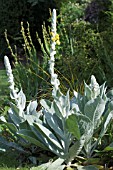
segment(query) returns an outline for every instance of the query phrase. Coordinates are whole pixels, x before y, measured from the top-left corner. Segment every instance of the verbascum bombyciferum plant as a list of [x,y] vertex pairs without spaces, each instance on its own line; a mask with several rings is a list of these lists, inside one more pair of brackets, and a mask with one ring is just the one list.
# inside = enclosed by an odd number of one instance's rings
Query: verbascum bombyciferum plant
[[[13,104],[11,101],[11,107],[8,112],[10,119],[6,120],[5,118],[1,117],[1,119],[6,125],[15,135],[34,145],[50,151],[52,152],[69,164],[74,159],[79,156],[84,156],[85,161],[90,159],[90,158],[94,157],[94,151],[98,146],[102,138],[105,134],[108,126],[113,116],[113,106],[112,97],[107,94],[105,84],[101,85],[100,87],[95,78],[92,74],[90,86],[84,82],[84,94],[82,95],[74,90],[74,97],[70,100],[69,89],[65,96],[60,90],[60,82],[57,75],[54,70],[55,62],[55,56],[56,52],[55,48],[57,41],[56,34],[56,11],[54,8],[52,16],[52,26],[51,30],[52,34],[50,51],[49,70],[51,77],[51,85],[53,86],[52,95],[53,99],[52,101],[44,99],[40,101],[42,107],[40,111],[37,111],[37,101],[31,101],[27,107],[26,104],[26,98],[22,90],[19,92],[15,91],[12,72],[8,59],[5,55],[4,60],[6,68],[9,79],[11,94],[13,93],[16,94],[10,97],[16,101]],[[99,135],[95,138],[95,133]]]
[[[43,109],[37,113],[36,109],[37,105],[36,101],[32,102],[26,107],[26,98],[22,90],[19,92],[15,91],[13,78],[12,80],[11,77],[13,77],[11,68],[8,59],[5,55],[4,60],[5,64],[10,85],[12,85],[12,88],[10,88],[11,92],[15,92],[13,96],[11,94],[11,98],[16,102],[12,103],[10,103],[11,107],[8,112],[8,114],[10,118],[8,121],[2,118],[1,119],[14,134],[19,135],[27,141],[48,150],[48,149],[60,157],[66,160],[69,156],[68,151],[73,138],[72,134],[67,130],[66,126],[66,119],[68,118],[68,114],[71,114],[72,110],[70,110],[70,106],[69,91],[65,97],[60,91],[59,87],[60,83],[58,79],[57,78],[57,74],[54,73],[54,60],[56,40],[53,39],[56,38],[56,10],[53,10],[52,23],[52,29],[53,35],[51,39],[50,59],[49,63],[50,65],[51,83],[53,86],[53,90],[52,94],[54,99],[52,102],[45,100],[41,100],[41,105],[42,103]],[[40,113],[43,113],[43,119],[41,118],[40,120]],[[75,151],[78,152],[78,146]]]

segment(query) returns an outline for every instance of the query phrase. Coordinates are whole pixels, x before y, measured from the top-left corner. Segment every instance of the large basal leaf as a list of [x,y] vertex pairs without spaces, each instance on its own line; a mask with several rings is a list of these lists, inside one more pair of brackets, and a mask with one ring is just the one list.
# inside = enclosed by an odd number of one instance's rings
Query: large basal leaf
[[20,117],[15,114],[12,109],[8,109],[10,110],[8,112],[11,119],[14,124],[18,127],[21,122],[21,121]]
[[52,162],[51,161],[47,163],[41,165],[37,167],[33,167],[29,170],[63,170],[65,166],[66,165],[62,165],[62,164],[64,161],[64,159],[58,158],[56,161]]
[[59,104],[58,106],[56,101],[53,101],[52,106],[55,114],[61,119],[63,119],[62,110],[63,109],[59,108]]
[[[56,141],[56,137],[52,134],[53,133],[47,130],[44,129],[46,128],[40,127],[43,129],[39,129],[41,128],[36,124],[34,122],[34,128],[33,126],[32,130],[36,135],[37,133],[37,138],[40,134],[40,136],[42,139],[43,143],[49,150],[57,155],[62,158],[66,157],[66,154],[64,149],[61,144],[62,142],[61,140],[58,144],[58,138]],[[43,132],[44,131],[46,132]]]
[[40,103],[43,107],[45,109],[50,112],[51,110],[51,102],[50,101],[45,99],[41,99]]
[[84,136],[83,136],[79,139],[81,140],[76,141],[71,147],[70,146],[69,153],[67,161],[69,162],[73,159],[80,153],[82,148],[83,148],[85,141]]
[[51,166],[50,164],[47,170],[63,170],[65,166],[66,165],[62,165],[62,164],[64,161],[64,159],[59,158],[53,162],[52,162]]
[[102,138],[106,132],[107,130],[107,128],[110,122],[113,117],[113,111],[110,111],[112,112],[108,113],[108,115],[105,120],[102,127],[99,137]]
[[42,125],[38,123],[34,123],[35,127],[38,127],[38,130],[39,128],[42,135],[43,136],[44,136],[50,140],[55,146],[61,150],[62,150],[62,147],[57,139],[53,133],[48,129]]
[[107,87],[105,87],[105,83],[101,85],[100,88],[100,96],[103,100],[107,101],[107,97],[106,92]]
[[61,144],[65,151],[66,153],[67,151],[65,150],[68,150],[68,148],[72,139],[71,137],[72,137],[71,133],[68,133],[70,132],[66,129],[67,128],[62,126],[67,126],[63,124],[65,124],[65,118],[62,118],[62,120],[55,114],[51,115],[50,113],[46,112],[45,113],[45,117],[47,122],[50,127],[51,130],[52,128],[54,133],[57,138],[58,140],[59,138],[59,143]]
[[62,112],[61,112],[59,107],[57,106],[56,101],[51,102],[48,100],[44,99],[43,98],[40,102],[44,109],[50,113],[53,114],[55,113],[58,117],[62,118],[63,116],[62,117]]
[[[47,122],[52,129],[62,138],[64,138],[64,134],[62,130],[59,126],[59,124],[63,124],[62,123],[62,122],[57,116],[57,118],[56,120],[54,114],[52,115],[48,112],[44,112],[45,117]],[[58,122],[59,120],[59,123]]]
[[34,122],[40,122],[39,115],[38,114],[35,114],[31,115],[24,115],[25,120],[27,120],[30,125],[33,125]]
[[64,106],[65,110],[66,114],[65,112],[67,118],[70,113],[70,99],[69,90],[68,90],[66,96],[65,95],[65,100],[64,104],[65,102]]
[[26,103],[26,97],[22,90],[22,88],[18,94],[18,104],[21,108],[23,111],[25,109]]
[[63,132],[63,127],[64,129],[63,124],[65,118],[62,118],[62,119],[57,116],[57,114],[53,114],[53,119],[57,122],[58,126],[59,128],[60,126],[60,128]]
[[84,109],[84,113],[88,118],[89,116],[89,118],[94,124],[94,128],[96,128],[97,124],[101,117],[105,109],[105,106],[106,102],[102,99],[99,97],[95,98],[97,99],[93,99],[87,102]]
[[112,89],[107,92],[107,96],[109,99],[113,99],[113,89]]
[[86,116],[82,114],[78,114],[77,116],[77,120],[78,122],[81,135],[82,136],[83,136],[85,141],[84,144],[85,145],[87,145],[90,141],[92,138],[94,130],[94,126],[91,120]]
[[58,100],[55,100],[55,102],[59,109],[62,114],[63,117],[67,117],[69,113],[70,107],[70,103],[69,90],[68,91],[65,97],[64,95],[60,96]]
[[113,101],[110,101],[108,105],[108,107],[110,110],[111,112],[113,109]]
[[80,112],[84,113],[84,103],[83,96],[77,92],[75,90],[74,92],[74,96],[71,101],[70,104],[71,104],[71,108],[73,108],[77,111],[75,112]]
[[79,127],[81,135],[84,135],[88,130],[93,129],[94,129],[93,123],[92,122],[86,115],[80,114],[76,114],[76,116]]
[[85,90],[84,91],[84,95],[88,98],[86,99],[91,100],[92,96],[92,91],[90,87],[85,83],[84,84]]
[[43,145],[48,147],[48,142],[44,135],[42,134],[44,133],[41,133],[39,128],[37,127],[39,126],[33,125],[35,126],[30,126],[31,129],[34,134],[35,136],[36,134],[37,140],[39,140]]
[[51,162],[49,162],[44,164],[43,164],[39,166],[30,168],[30,170],[48,170],[48,168],[51,164]]
[[23,138],[30,142],[30,143],[35,144],[35,145],[47,150],[47,149],[46,145],[43,145],[43,143],[41,143],[35,134],[30,130],[23,129],[19,131],[18,130],[18,134]]
[[[33,101],[32,103],[31,101],[27,107],[26,114],[28,115],[32,115],[37,113],[36,108],[37,110],[37,101]],[[38,116],[38,115],[37,114],[37,116]]]
[[85,96],[81,96],[83,97],[79,96],[78,101],[79,113],[80,111],[83,115],[84,113],[84,108],[85,106],[88,101],[87,97]]
[[72,114],[74,115],[71,115],[67,118],[66,123],[68,131],[71,133],[79,140],[81,135],[80,136],[80,132],[78,124],[76,117],[76,115]]
[[[8,111],[9,115],[12,120],[15,124],[19,124],[19,122],[24,121],[24,112],[18,108],[15,104],[11,103],[10,104],[11,107]],[[16,120],[17,122],[18,123],[15,122]]]
[[19,116],[19,109],[15,104],[11,102],[10,105],[11,108],[9,110],[11,109],[13,113],[17,116]]

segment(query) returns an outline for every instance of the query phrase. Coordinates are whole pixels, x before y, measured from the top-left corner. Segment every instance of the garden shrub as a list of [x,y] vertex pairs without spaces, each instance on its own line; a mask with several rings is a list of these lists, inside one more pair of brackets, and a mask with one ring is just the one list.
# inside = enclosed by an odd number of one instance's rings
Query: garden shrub
[[[113,64],[112,56],[112,52],[111,47],[113,43],[112,42],[112,20],[113,22],[112,15],[112,4],[110,0],[108,4],[104,1],[101,0],[97,2],[95,1],[83,1],[86,3],[72,2],[67,2],[67,5],[62,3],[62,5],[60,9],[61,11],[59,17],[60,19],[58,31],[60,35],[61,45],[58,49],[58,50],[60,54],[60,59],[62,59],[57,62],[57,64],[61,73],[67,77],[70,81],[76,83],[77,87],[80,87],[81,83],[84,78],[87,82],[88,81],[91,74],[94,74],[99,82],[100,83],[107,81],[107,85],[110,87],[108,88],[112,87],[112,78],[111,80],[112,72],[112,62]],[[91,16],[90,14],[90,10],[88,11],[89,10],[91,6],[94,10],[93,6],[94,4],[95,10],[95,11],[92,10]],[[87,17],[89,13],[89,23],[87,19]],[[100,12],[98,12],[98,8],[99,8]],[[101,16],[101,12],[103,16],[102,18]],[[106,26],[104,28],[104,22]],[[105,6],[104,8],[104,4],[105,2]],[[106,16],[104,19],[104,15]],[[75,76],[76,74],[76,78],[74,78]]]
[[111,0],[105,1],[107,0],[101,0],[95,1],[97,0],[92,0],[88,5],[85,10],[85,20],[93,24],[93,27],[96,28],[98,27],[98,31],[100,32],[105,30],[109,27],[110,27],[111,24],[113,20],[113,11],[112,13],[113,6],[113,2]]
[[[100,62],[94,58],[93,61],[91,56],[94,50],[94,45],[96,42],[97,36],[94,31],[94,30],[91,29],[91,25],[90,24],[83,21],[84,13],[84,8],[88,2],[84,1],[86,2],[81,5],[80,3],[72,2],[68,2],[67,5],[62,5],[61,10],[61,12],[59,16],[61,19],[58,30],[60,35],[61,46],[58,50],[61,58],[60,59],[57,64],[61,73],[64,75],[71,81],[74,81],[74,84],[77,84],[77,86],[81,84],[83,79],[88,80],[90,76],[90,74],[88,77],[89,71],[90,69]],[[77,77],[73,80],[73,77]],[[67,70],[68,67],[68,72]]]

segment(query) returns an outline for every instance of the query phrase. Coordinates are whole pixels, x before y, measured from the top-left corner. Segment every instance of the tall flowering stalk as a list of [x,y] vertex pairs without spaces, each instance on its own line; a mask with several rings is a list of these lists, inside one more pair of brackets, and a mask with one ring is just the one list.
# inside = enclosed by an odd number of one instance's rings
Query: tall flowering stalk
[[58,79],[57,80],[58,75],[54,73],[55,58],[54,55],[55,57],[56,52],[55,48],[56,44],[58,41],[58,34],[56,32],[56,11],[57,10],[53,9],[52,17],[51,30],[51,39],[50,54],[50,58],[49,62],[50,68],[49,66],[49,71],[51,75],[51,83],[53,86],[53,92],[57,91],[59,87],[60,83]]
[[4,56],[4,62],[6,70],[6,71],[8,78],[10,93],[11,100],[12,99],[14,99],[18,109],[19,109],[19,114],[22,118],[23,114],[23,110],[25,109],[26,99],[26,98],[22,90],[22,88],[20,92],[18,92],[17,88],[16,90],[14,86],[15,86],[13,73],[12,72],[11,66],[9,60],[7,56]]
[[6,70],[7,75],[8,77],[9,87],[11,94],[11,98],[15,99],[16,103],[17,101],[16,102],[18,95],[17,94],[17,90],[15,90],[14,85],[15,87],[14,78],[12,72],[11,66],[9,60],[7,56],[4,56],[4,62]]

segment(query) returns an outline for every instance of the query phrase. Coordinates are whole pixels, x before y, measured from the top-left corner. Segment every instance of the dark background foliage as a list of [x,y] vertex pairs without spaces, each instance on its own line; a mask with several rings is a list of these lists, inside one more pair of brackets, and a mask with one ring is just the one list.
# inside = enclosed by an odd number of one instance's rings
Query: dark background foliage
[[95,0],[92,0],[88,5],[85,10],[85,21],[87,21],[93,24],[94,27],[97,27],[98,25],[98,30],[101,31],[103,31],[107,29],[110,25],[112,21],[112,1],[110,0],[97,0],[99,1]]
[[[41,38],[42,36],[42,25],[44,21],[48,24],[48,19],[50,15],[49,13],[49,9],[52,9],[56,7],[56,5],[54,1],[53,0],[47,1],[38,1],[18,0],[0,0],[0,26],[1,24],[0,31],[0,57],[1,57],[6,54],[9,54],[4,36],[4,33],[5,29],[7,30],[8,34],[8,38],[10,41],[11,45],[16,44],[17,46],[21,46],[22,42],[21,33],[20,34],[21,21],[23,21],[25,27],[26,22],[29,22],[30,26],[30,29],[33,41],[36,43],[35,38],[36,38],[35,34],[36,30],[39,34]],[[36,44],[36,46],[39,50],[39,44]]]

